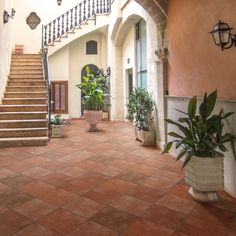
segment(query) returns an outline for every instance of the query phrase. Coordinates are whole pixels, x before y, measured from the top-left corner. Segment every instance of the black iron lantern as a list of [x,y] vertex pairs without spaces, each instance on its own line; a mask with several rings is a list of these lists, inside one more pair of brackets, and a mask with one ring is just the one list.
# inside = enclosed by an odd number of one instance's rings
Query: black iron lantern
[[221,21],[219,21],[213,28],[213,29],[210,33],[212,34],[214,41],[217,46],[221,47],[222,51],[225,49],[231,48],[233,45],[236,46],[236,36],[231,33],[231,32],[233,28],[230,28],[228,24]]
[[62,2],[62,0],[57,0],[58,5],[60,6]]
[[107,75],[110,76],[111,74],[111,70],[110,66],[108,67],[107,68]]

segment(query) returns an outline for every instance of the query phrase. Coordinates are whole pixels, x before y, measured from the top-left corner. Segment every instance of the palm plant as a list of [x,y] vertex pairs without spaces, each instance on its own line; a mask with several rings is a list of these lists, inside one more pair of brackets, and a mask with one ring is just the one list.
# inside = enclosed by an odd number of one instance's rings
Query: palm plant
[[214,109],[216,103],[217,95],[217,90],[209,94],[205,93],[204,98],[202,102],[199,107],[199,114],[200,115],[196,114],[197,110],[197,97],[195,96],[189,101],[188,108],[187,112],[185,112],[178,110],[180,112],[185,115],[185,116],[178,119],[178,121],[174,121],[170,119],[166,119],[167,123],[174,125],[180,130],[181,134],[174,132],[169,132],[168,135],[175,138],[167,144],[163,152],[164,153],[168,153],[175,142],[176,146],[176,149],[181,149],[177,157],[177,161],[178,160],[186,156],[183,166],[186,166],[190,160],[194,155],[200,157],[211,157],[224,156],[224,152],[227,152],[228,150],[224,144],[230,142],[233,154],[236,160],[236,155],[234,143],[235,139],[234,135],[228,132],[224,133],[223,131],[224,127],[224,120],[233,114],[233,112],[224,113],[222,109],[220,110],[219,114],[215,114],[211,115]]
[[104,105],[104,101],[103,90],[105,85],[104,84],[104,77],[101,76],[95,77],[94,74],[90,73],[90,70],[88,65],[86,68],[86,76],[83,76],[82,81],[83,82],[75,86],[82,90],[81,91],[83,95],[82,98],[82,102],[85,107],[85,109],[90,110],[100,110],[102,109]]

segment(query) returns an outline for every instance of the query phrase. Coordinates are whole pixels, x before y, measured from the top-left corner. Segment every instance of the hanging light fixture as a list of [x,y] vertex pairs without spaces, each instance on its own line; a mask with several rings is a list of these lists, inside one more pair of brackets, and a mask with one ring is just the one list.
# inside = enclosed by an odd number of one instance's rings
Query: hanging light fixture
[[62,2],[62,0],[57,0],[57,4],[60,6]]
[[214,41],[217,46],[221,47],[222,51],[225,49],[228,49],[232,47],[233,45],[236,46],[236,35],[231,33],[231,32],[233,28],[230,28],[228,24],[221,21],[219,21],[213,28],[213,29],[210,33],[212,34]]

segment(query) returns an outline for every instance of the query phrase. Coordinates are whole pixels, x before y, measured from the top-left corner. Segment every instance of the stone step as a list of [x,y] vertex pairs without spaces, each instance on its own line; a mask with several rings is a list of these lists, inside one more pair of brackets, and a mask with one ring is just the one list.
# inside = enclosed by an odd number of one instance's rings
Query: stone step
[[44,92],[5,92],[4,95],[5,98],[44,98],[46,97],[46,93]]
[[32,104],[46,104],[46,98],[3,98],[2,100],[2,104],[5,105],[15,105]]
[[24,128],[41,127],[47,127],[48,123],[48,120],[46,119],[28,119],[30,120],[25,119],[23,120],[0,120],[0,128]]
[[11,87],[7,86],[6,87],[6,91],[9,92],[25,92],[29,91],[33,92],[31,91],[45,92],[46,88],[45,86],[9,86]]
[[30,111],[46,111],[47,109],[47,108],[46,104],[40,104],[30,105],[25,104],[21,105],[0,105],[0,111],[3,112],[13,112]]
[[16,86],[14,87],[21,86],[44,86],[45,84],[45,80],[36,80],[20,81],[14,82],[16,81],[9,80],[8,82],[8,86]]
[[12,75],[13,74],[9,75],[9,79],[40,79],[44,78],[44,75],[42,74],[31,74],[33,75],[29,74],[16,74]]
[[13,137],[38,137],[47,136],[48,128],[46,127],[41,127],[39,128],[9,128],[3,129],[5,128],[0,128],[0,138]]
[[11,63],[11,67],[20,66],[41,66],[42,68],[42,61],[40,60],[31,60],[33,61],[29,60],[13,60]]
[[30,75],[28,74],[32,75],[30,74],[35,75],[35,74],[38,75],[43,75],[43,69],[41,68],[42,69],[37,69],[33,70],[35,69],[30,69],[28,70],[24,69],[10,70],[10,76],[13,75]]
[[21,58],[22,59],[29,59],[27,58],[31,59],[35,58],[33,59],[37,58],[35,59],[41,59],[41,57],[42,59],[41,54],[12,54],[12,59],[17,59]]
[[42,65],[11,65],[10,71],[23,70],[41,70],[43,69]]
[[29,146],[45,146],[49,140],[49,138],[45,136],[41,136],[43,137],[25,137],[7,138],[0,138],[0,147],[12,147]]
[[9,77],[8,82],[40,82],[45,81],[43,77],[39,78],[41,79],[37,78],[32,79],[28,78],[10,78]]
[[19,112],[0,112],[0,120],[7,120],[30,119],[46,119],[47,113],[46,111],[31,111],[25,112],[27,111],[22,112],[23,111]]

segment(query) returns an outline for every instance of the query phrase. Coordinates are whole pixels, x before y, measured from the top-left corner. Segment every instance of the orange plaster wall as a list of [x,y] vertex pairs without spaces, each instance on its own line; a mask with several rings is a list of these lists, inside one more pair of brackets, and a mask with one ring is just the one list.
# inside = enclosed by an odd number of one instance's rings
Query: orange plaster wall
[[223,51],[213,43],[213,39],[209,32],[218,21],[221,20],[229,24],[229,26],[234,28],[232,33],[236,33],[236,0],[169,0],[168,17],[169,56],[168,77],[168,85],[169,95],[178,96],[182,96],[203,95],[205,91],[209,92],[216,89],[218,90],[218,98],[227,99],[232,99],[236,100],[236,47]]

